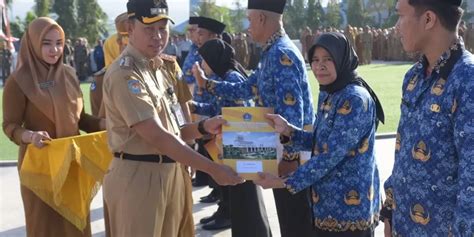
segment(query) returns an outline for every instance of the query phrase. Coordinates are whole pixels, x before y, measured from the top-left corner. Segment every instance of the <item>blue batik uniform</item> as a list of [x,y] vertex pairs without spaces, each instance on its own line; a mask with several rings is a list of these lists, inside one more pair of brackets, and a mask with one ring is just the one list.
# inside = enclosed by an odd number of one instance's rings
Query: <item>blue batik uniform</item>
[[[262,54],[259,66],[255,72],[244,82],[237,83],[209,80],[207,84],[207,90],[213,94],[233,100],[241,99],[246,100],[254,98],[258,107],[273,107],[276,114],[280,114],[292,124],[298,127],[302,128],[307,125],[312,125],[314,116],[312,102],[312,97],[310,92],[304,60],[299,51],[283,31],[279,31],[272,36]],[[291,160],[299,157],[299,151],[290,146],[285,148],[283,159],[287,159]]]
[[[249,107],[252,103],[248,100],[239,100],[241,99],[233,100],[229,99],[225,96],[213,96],[212,94],[213,100],[207,103],[193,101],[191,108],[191,112],[197,114],[212,117],[221,114],[221,107]],[[238,72],[233,70],[229,70],[225,75],[223,80],[217,76],[213,77],[215,80],[231,82],[237,83],[244,82],[246,79]]]
[[[244,100],[255,99],[257,107],[272,107],[276,113],[281,115],[294,125],[300,128],[307,126],[312,126],[314,118],[312,100],[303,57],[299,51],[282,29],[274,34],[268,41],[263,50],[258,68],[246,81],[237,83],[209,80],[206,86],[208,91],[218,96],[224,96],[229,99],[235,100],[240,99]],[[273,190],[280,227],[281,237],[306,236],[312,236],[311,215],[308,197],[309,189],[294,195],[283,189],[275,189]],[[286,146],[283,150],[282,159],[290,161],[300,159],[300,151],[291,146]]]
[[286,181],[289,192],[296,193],[308,187],[312,186],[312,194],[314,225],[323,230],[339,232],[344,231],[366,230],[374,226],[377,222],[380,203],[379,190],[379,176],[374,155],[374,140],[376,128],[375,124],[375,103],[365,88],[354,84],[349,84],[343,89],[332,94],[322,91],[319,96],[318,109],[313,133],[300,130],[295,130],[291,136],[291,140],[285,146],[292,145],[294,149],[313,151],[311,159],[303,165],[292,175]]
[[[444,236],[474,236],[474,56],[463,48],[462,43],[458,42],[442,55],[430,76],[426,76],[426,58],[419,62],[412,67],[404,77],[401,116],[397,134],[395,154],[395,162],[392,174],[384,185],[387,197],[383,207],[392,210],[392,226],[393,236],[439,237]],[[440,77],[440,71],[456,50],[461,50],[462,56],[455,62],[451,72],[447,78]]]
[[[208,92],[207,90],[199,88],[197,84],[195,84],[194,87],[193,97],[193,101],[194,103],[190,106],[194,105],[198,105],[197,107],[202,107],[198,104],[205,106],[205,104],[210,105],[216,105],[219,97],[216,96]],[[210,117],[218,114],[212,113],[210,112],[212,111],[202,111],[201,108],[197,108],[197,112],[195,111],[190,111],[193,113],[207,117]],[[213,73],[209,78],[211,80],[222,81],[222,79]],[[207,107],[204,109],[208,110],[211,108]]]
[[182,70],[184,74],[184,78],[187,84],[191,84],[195,83],[195,79],[192,73],[192,69],[195,62],[201,63],[202,59],[198,52],[198,47],[196,44],[192,44],[189,51],[188,55],[187,55],[183,64]]

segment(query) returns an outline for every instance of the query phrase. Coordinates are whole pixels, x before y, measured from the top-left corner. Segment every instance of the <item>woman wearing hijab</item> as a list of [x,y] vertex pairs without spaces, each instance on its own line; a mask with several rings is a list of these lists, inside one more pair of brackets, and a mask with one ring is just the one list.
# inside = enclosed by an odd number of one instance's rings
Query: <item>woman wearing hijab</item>
[[[213,77],[220,81],[239,82],[246,80],[247,76],[242,66],[234,59],[235,51],[230,44],[220,39],[213,39],[208,41],[202,46],[200,47],[198,51],[203,60],[201,64],[202,70],[200,68],[196,68],[195,72],[200,74],[196,76],[207,77]],[[192,102],[192,113],[194,113],[210,117],[221,114],[221,107],[246,106],[250,106],[250,101],[237,101],[231,100],[221,97],[215,97],[211,103],[202,103]]]
[[[249,181],[235,186],[226,187],[222,187],[223,197],[223,202],[229,202],[230,206],[230,218],[233,237],[267,237],[271,236],[271,232],[261,191],[256,185]],[[203,71],[197,64],[193,70],[194,76],[198,76],[202,77],[209,76],[213,76],[219,80],[234,82],[240,82],[246,80],[247,76],[244,69],[234,58],[235,52],[231,45],[219,39],[214,39],[207,42],[199,48],[199,53],[203,59],[201,64]],[[210,116],[221,114],[221,107],[251,106],[250,101],[237,101],[229,100],[223,97],[215,97],[214,103],[193,103],[192,112],[203,115]],[[209,217],[215,219],[208,224],[218,224],[219,218],[214,216]],[[220,215],[218,210],[215,215]]]
[[[23,162],[25,152],[28,144],[41,148],[46,145],[46,141],[51,139],[79,135],[79,129],[89,132],[98,131],[106,126],[101,120],[84,113],[82,93],[79,86],[74,69],[64,64],[62,59],[65,38],[63,29],[52,19],[41,17],[31,22],[22,39],[19,58],[19,65],[16,71],[9,78],[4,88],[3,95],[3,129],[8,138],[19,146],[19,169]],[[27,236],[63,237],[91,236],[90,220],[84,230],[79,230],[44,202],[30,190],[22,185],[21,190],[25,214]]]
[[285,145],[291,143],[298,146],[302,150],[312,150],[312,158],[288,177],[278,177],[265,173],[260,174],[262,179],[254,182],[266,188],[287,188],[292,194],[311,186],[312,194],[313,217],[315,229],[315,236],[346,236],[373,236],[373,231],[376,226],[380,200],[379,193],[379,176],[374,155],[374,140],[378,121],[384,121],[383,110],[375,94],[363,79],[357,75],[358,58],[350,44],[343,34],[337,33],[325,33],[320,36],[315,45],[308,50],[308,59],[312,69],[320,85],[320,90],[317,115],[315,120],[313,133],[305,132],[288,123],[285,119],[278,115],[266,115],[276,131],[280,133],[281,142]]

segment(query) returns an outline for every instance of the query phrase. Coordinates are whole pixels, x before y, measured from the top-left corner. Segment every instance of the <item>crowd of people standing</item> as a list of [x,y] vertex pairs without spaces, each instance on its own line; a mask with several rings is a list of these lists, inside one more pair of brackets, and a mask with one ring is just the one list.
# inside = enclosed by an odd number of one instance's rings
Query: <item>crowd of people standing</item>
[[[303,28],[300,39],[302,47],[302,52],[306,52],[308,48],[312,46],[317,40],[320,35],[329,32],[338,32],[344,34],[356,51],[361,64],[371,64],[372,60],[393,61],[416,61],[419,56],[417,53],[408,53],[404,51],[398,34],[395,27],[385,28],[379,28],[367,26],[363,27],[355,27],[348,25],[343,29],[338,29],[331,27],[313,29],[313,31],[308,27]],[[459,28],[459,35],[463,40],[467,50],[474,52],[474,23],[467,24],[461,20]]]

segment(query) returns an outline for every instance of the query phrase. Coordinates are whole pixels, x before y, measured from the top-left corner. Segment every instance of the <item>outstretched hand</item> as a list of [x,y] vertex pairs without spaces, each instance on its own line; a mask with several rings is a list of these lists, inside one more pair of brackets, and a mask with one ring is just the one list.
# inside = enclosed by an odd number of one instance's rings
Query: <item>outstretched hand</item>
[[211,134],[215,134],[213,135],[220,134],[222,131],[222,125],[226,124],[227,122],[223,117],[219,115],[208,119],[204,122],[204,129]]
[[285,186],[283,179],[272,174],[264,172],[259,172],[258,174],[260,178],[259,180],[255,180],[253,181],[255,184],[260,186],[265,189],[274,188],[284,188]]
[[277,114],[266,114],[265,117],[270,126],[272,126],[275,130],[278,133],[282,134],[286,136],[290,136],[290,132],[291,127],[287,120],[281,116]]
[[216,168],[213,172],[209,173],[212,177],[219,185],[224,185],[222,186],[229,185],[236,185],[245,182],[242,178],[238,176],[238,175],[231,167],[224,165],[216,164]]

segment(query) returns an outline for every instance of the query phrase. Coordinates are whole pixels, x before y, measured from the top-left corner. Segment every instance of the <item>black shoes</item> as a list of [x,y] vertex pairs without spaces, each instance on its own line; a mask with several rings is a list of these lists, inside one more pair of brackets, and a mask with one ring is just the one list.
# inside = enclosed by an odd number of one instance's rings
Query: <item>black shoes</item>
[[208,185],[208,181],[204,179],[198,179],[194,178],[192,181],[192,186],[195,187],[200,187]]
[[[206,224],[205,223],[202,227],[202,229],[207,230],[215,230],[226,229],[231,227],[231,220],[227,218],[223,218],[219,216],[212,220]],[[204,218],[200,220],[203,221],[201,220],[206,219]]]
[[216,189],[213,189],[209,195],[202,197],[201,197],[199,202],[204,203],[213,203],[219,200],[218,195],[218,193]]
[[201,225],[202,224],[206,224],[210,222],[215,220],[217,217],[217,212],[214,212],[211,216],[205,217],[200,220]]

